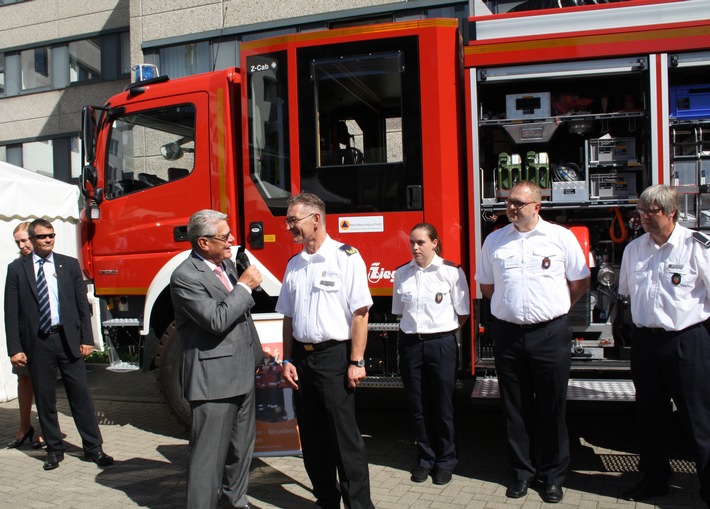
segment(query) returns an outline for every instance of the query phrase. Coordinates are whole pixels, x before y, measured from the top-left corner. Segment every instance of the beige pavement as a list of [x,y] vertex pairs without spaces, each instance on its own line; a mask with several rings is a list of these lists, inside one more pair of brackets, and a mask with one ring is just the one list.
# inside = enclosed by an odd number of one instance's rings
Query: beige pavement
[[[35,508],[106,509],[131,507],[176,508],[184,506],[187,433],[174,420],[160,400],[152,373],[111,373],[104,366],[92,365],[88,376],[107,452],[115,457],[116,465],[103,470],[92,463],[83,461],[79,438],[70,416],[67,403],[60,388],[59,417],[69,448],[64,462],[55,471],[45,472],[41,467],[46,453],[25,446],[20,449],[0,449],[0,508]],[[373,499],[377,509],[474,508],[532,508],[551,507],[541,500],[538,486],[522,499],[513,500],[505,498],[505,485],[510,481],[504,450],[502,422],[497,406],[470,406],[462,393],[458,423],[460,463],[452,482],[444,487],[409,482],[409,472],[415,458],[400,391],[366,391],[359,393],[359,422],[367,443]],[[633,453],[633,420],[629,406],[606,406],[578,404],[570,407],[569,420],[573,448],[572,468],[559,509],[649,508],[655,505],[627,502],[619,499],[620,492],[636,479],[636,457]],[[270,457],[254,459],[249,495],[256,507],[289,509],[312,508],[314,502],[300,457]],[[654,501],[660,509],[702,507],[697,492],[697,483],[687,444],[672,429],[675,473],[671,493]],[[13,439],[17,424],[17,400],[0,404],[0,444]]]

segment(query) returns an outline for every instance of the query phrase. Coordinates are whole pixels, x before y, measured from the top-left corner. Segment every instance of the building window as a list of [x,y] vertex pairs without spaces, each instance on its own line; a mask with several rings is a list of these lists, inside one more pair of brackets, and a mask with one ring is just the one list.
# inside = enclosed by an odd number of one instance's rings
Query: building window
[[88,81],[97,79],[101,79],[101,38],[92,38],[84,40],[72,42],[68,43],[68,52],[70,72],[70,83],[74,83]]
[[37,140],[0,146],[0,160],[26,169],[36,173],[70,183],[77,183],[81,173],[81,165],[80,140],[79,136],[71,136],[67,135],[45,140]]
[[160,67],[160,72],[173,78],[177,78],[210,71],[212,68],[212,55],[210,43],[205,41],[177,46],[162,48],[159,51]]
[[30,90],[49,87],[51,86],[51,49],[47,47],[24,50],[20,52],[21,66],[21,78],[22,90]]

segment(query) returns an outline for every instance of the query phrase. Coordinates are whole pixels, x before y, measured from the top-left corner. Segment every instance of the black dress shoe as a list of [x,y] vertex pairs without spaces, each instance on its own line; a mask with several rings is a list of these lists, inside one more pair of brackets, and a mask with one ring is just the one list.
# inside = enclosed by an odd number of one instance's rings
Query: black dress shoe
[[669,491],[668,483],[657,481],[650,479],[644,479],[631,489],[622,493],[622,499],[630,501],[641,501],[658,496],[666,495]]
[[89,453],[85,452],[83,457],[87,460],[92,461],[101,467],[106,467],[112,465],[114,462],[114,458],[106,454],[101,450],[93,453]]
[[46,459],[43,465],[43,470],[51,470],[55,469],[59,466],[59,462],[63,461],[64,457],[64,452],[48,452]]
[[412,482],[419,483],[425,482],[427,480],[430,473],[430,469],[425,467],[419,466],[411,472],[411,476],[410,479]]
[[20,439],[16,439],[8,443],[7,446],[9,448],[17,448],[23,445],[25,441],[29,439],[31,443],[35,430],[31,425],[27,431]]
[[452,472],[449,470],[437,468],[433,475],[433,484],[438,485],[445,485],[452,481]]
[[546,484],[544,491],[544,501],[548,503],[557,503],[561,501],[563,497],[563,491],[561,485],[551,484]]
[[506,491],[506,496],[509,498],[519,498],[523,497],[527,495],[528,489],[532,481],[521,480],[517,480],[508,487]]

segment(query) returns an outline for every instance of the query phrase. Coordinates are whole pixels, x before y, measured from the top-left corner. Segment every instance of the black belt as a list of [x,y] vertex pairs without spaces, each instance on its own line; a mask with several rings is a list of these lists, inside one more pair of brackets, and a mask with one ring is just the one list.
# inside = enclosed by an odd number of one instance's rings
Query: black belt
[[495,318],[500,322],[505,324],[505,325],[525,330],[534,330],[545,327],[548,325],[553,323],[567,315],[561,315],[557,317],[547,321],[530,324],[518,324]]
[[681,330],[675,331],[673,330],[669,331],[662,328],[640,327],[636,328],[648,334],[654,335],[671,334],[679,334],[697,327],[704,325],[704,322],[699,322],[699,323],[692,325]]
[[409,339],[426,340],[438,339],[452,335],[455,335],[456,330],[451,330],[453,331],[430,333],[407,333],[401,332],[405,337]]
[[43,338],[46,338],[53,334],[57,334],[63,331],[63,326],[61,325],[54,325],[49,328],[49,330],[45,331],[41,331],[39,332],[39,336]]
[[321,351],[329,348],[346,342],[347,341],[333,340],[323,341],[325,342],[313,343],[304,343],[296,340],[296,344],[300,345],[304,350],[308,352]]

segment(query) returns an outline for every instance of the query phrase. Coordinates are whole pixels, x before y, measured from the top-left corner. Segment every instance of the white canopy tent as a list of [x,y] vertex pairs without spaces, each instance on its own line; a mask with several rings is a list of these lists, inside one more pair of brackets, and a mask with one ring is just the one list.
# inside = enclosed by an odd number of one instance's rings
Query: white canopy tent
[[12,235],[13,230],[20,222],[42,218],[49,220],[53,225],[56,233],[55,250],[60,253],[75,257],[79,256],[80,249],[79,230],[79,200],[80,192],[77,186],[64,183],[0,161],[0,280],[3,290],[0,294],[0,320],[3,324],[0,328],[0,403],[17,397],[17,378],[12,372],[12,367],[8,357],[4,321],[4,290],[7,267],[19,254]]

